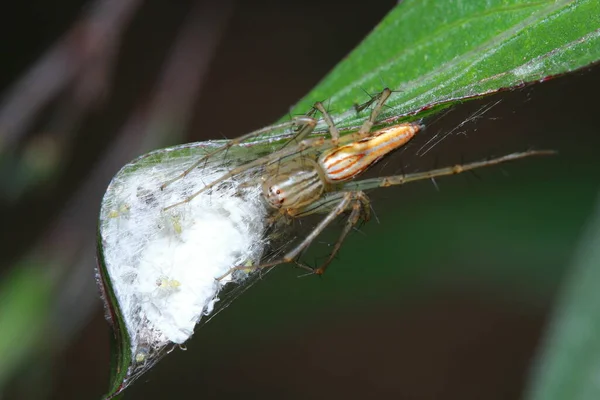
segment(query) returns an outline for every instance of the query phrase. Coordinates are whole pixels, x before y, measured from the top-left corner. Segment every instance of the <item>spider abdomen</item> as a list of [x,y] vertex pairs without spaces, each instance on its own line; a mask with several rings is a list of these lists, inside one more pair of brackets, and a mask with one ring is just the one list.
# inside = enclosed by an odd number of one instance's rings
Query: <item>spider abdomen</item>
[[364,172],[372,165],[384,156],[407,143],[420,129],[419,125],[406,123],[382,129],[375,132],[372,135],[348,144],[333,148],[325,152],[319,157],[318,162],[323,171],[325,179],[330,183],[342,182],[350,180]]

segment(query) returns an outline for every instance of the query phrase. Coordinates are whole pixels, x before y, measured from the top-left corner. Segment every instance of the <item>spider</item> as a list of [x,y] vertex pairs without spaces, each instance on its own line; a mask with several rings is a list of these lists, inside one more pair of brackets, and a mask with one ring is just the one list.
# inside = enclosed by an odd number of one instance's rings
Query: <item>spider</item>
[[[200,158],[179,175],[161,185],[161,189],[186,176],[201,164],[210,158],[250,139],[281,129],[296,128],[292,139],[280,149],[234,168],[184,200],[168,206],[164,210],[192,201],[195,197],[240,174],[253,168],[265,168],[261,177],[262,196],[276,218],[296,219],[312,214],[327,214],[302,241],[276,260],[251,266],[255,269],[269,268],[280,264],[293,263],[318,275],[322,275],[335,257],[348,234],[359,222],[367,222],[370,217],[370,202],[364,190],[405,184],[409,182],[456,174],[482,167],[494,165],[530,156],[555,154],[553,150],[532,150],[509,154],[501,157],[414,173],[359,180],[355,179],[385,156],[404,145],[425,127],[419,123],[402,123],[371,131],[392,91],[387,88],[359,107],[359,111],[373,105],[369,116],[357,131],[341,136],[332,118],[321,102],[315,103],[312,110],[306,115],[294,117],[289,121],[261,129],[236,138]],[[345,213],[349,213],[346,223],[326,260],[316,269],[298,262],[299,256],[336,218]],[[310,137],[319,121],[314,117],[318,111],[328,127],[329,137],[317,136]],[[222,279],[236,270],[248,270],[247,264],[231,268],[229,272],[216,279]]]

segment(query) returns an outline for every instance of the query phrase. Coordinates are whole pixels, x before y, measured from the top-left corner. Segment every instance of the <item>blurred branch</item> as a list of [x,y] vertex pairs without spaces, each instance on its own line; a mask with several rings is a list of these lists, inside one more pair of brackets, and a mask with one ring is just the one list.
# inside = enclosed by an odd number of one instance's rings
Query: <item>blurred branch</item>
[[143,0],[97,0],[63,37],[8,91],[0,105],[0,152],[4,152],[16,144],[35,120],[37,113],[63,90],[72,85],[76,97],[85,104],[90,104],[100,99],[105,92],[117,51],[119,38],[124,29]]

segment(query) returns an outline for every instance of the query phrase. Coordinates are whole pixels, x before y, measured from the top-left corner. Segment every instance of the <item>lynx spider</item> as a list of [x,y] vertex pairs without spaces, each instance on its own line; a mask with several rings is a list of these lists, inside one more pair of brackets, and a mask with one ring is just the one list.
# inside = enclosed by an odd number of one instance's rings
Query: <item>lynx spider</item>
[[[161,185],[161,189],[184,177],[210,158],[248,140],[281,129],[296,128],[293,138],[283,147],[267,155],[238,166],[182,201],[168,206],[165,210],[190,202],[197,196],[242,173],[256,167],[264,167],[266,172],[262,178],[262,189],[265,202],[275,211],[275,217],[298,218],[317,213],[327,214],[300,243],[275,261],[253,265],[254,269],[270,268],[280,264],[293,263],[317,275],[322,275],[339,251],[343,242],[352,229],[361,221],[367,222],[370,217],[370,202],[364,190],[405,184],[409,182],[457,174],[467,171],[536,155],[549,155],[555,152],[547,150],[531,150],[475,162],[451,166],[420,172],[360,180],[353,180],[383,157],[404,145],[425,127],[418,123],[403,123],[371,131],[392,91],[387,88],[356,109],[360,110],[374,105],[369,116],[357,131],[341,136],[332,118],[321,102],[315,103],[312,110],[306,115],[294,117],[289,121],[251,132],[230,141],[199,159],[179,175]],[[326,260],[317,268],[312,268],[299,262],[298,257],[325,229],[333,221],[344,212],[350,212],[346,223]],[[309,137],[319,122],[314,116],[319,111],[328,127],[330,137]],[[234,266],[225,274],[216,279],[222,279],[235,271],[249,269],[246,265]]]

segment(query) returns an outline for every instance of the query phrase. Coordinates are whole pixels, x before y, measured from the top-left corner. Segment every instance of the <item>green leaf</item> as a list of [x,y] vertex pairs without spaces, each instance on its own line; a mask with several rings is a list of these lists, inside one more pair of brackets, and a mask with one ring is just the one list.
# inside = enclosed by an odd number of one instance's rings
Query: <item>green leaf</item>
[[536,373],[533,378],[528,398],[532,400],[556,400],[561,399],[580,400],[600,398],[600,386],[598,382],[598,374],[600,370],[600,322],[600,292],[597,287],[600,280],[600,214],[600,202],[598,202],[595,217],[589,221],[588,229],[581,242],[579,250],[571,270],[571,274],[558,307],[553,323],[538,361]]

